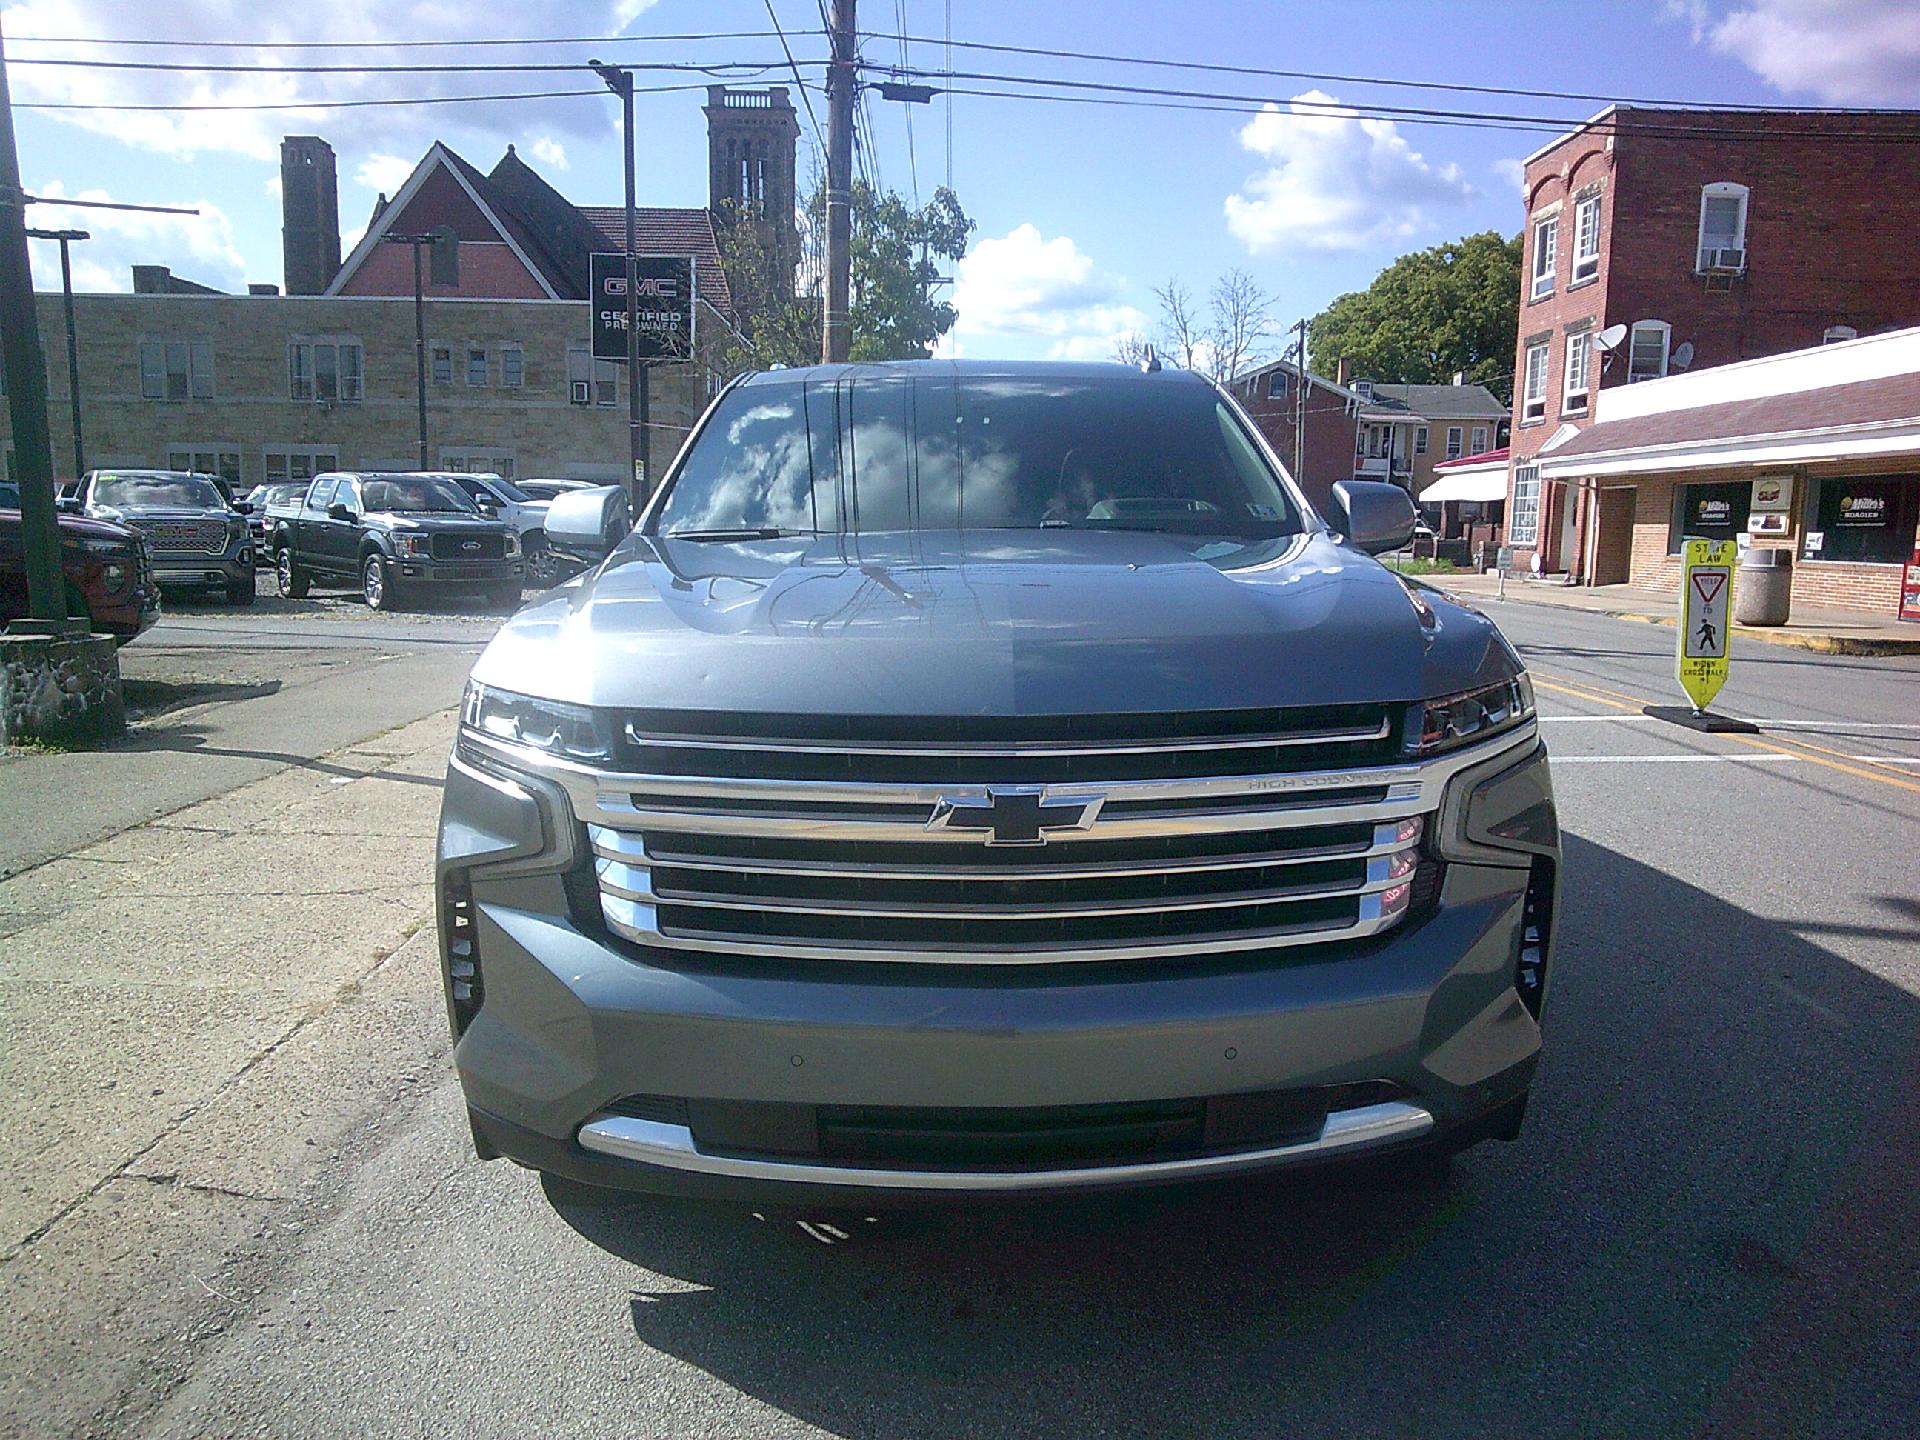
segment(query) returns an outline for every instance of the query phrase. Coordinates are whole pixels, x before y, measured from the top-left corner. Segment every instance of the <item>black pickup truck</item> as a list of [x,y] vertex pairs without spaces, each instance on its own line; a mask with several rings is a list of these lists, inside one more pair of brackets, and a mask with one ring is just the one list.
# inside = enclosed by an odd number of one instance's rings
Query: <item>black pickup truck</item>
[[314,478],[304,495],[290,504],[268,506],[264,523],[283,595],[301,599],[316,578],[351,579],[373,609],[395,609],[410,595],[456,589],[484,592],[494,605],[514,607],[520,599],[524,565],[514,527],[485,516],[449,476],[427,473],[331,472]]

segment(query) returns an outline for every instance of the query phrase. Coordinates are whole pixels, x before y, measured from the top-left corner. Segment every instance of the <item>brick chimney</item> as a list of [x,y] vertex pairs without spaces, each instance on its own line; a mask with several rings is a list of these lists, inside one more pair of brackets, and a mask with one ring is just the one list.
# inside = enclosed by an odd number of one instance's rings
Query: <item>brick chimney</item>
[[314,136],[288,136],[282,142],[283,253],[285,292],[290,295],[322,294],[338,272],[341,264],[335,154],[326,141]]
[[1342,356],[1337,360],[1336,373],[1336,384],[1342,387],[1347,387],[1351,384],[1353,366],[1350,358]]

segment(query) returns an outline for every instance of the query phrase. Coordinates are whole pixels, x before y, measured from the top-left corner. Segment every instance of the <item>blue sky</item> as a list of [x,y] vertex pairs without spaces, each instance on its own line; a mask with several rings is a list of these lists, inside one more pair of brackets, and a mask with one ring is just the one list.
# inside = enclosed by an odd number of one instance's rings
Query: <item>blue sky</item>
[[[961,97],[916,108],[870,99],[875,159],[882,182],[911,196],[946,180],[951,111],[953,185],[979,229],[954,291],[963,316],[951,344],[967,355],[1103,356],[1120,330],[1154,328],[1154,286],[1176,276],[1200,297],[1223,270],[1241,266],[1272,294],[1283,325],[1364,284],[1395,255],[1481,229],[1519,229],[1515,163],[1546,135],[1293,113],[1296,96],[1582,118],[1598,103],[1381,88],[1349,81],[1257,79],[955,50],[955,69],[1153,84],[1272,97],[1272,114],[1223,114]],[[1617,0],[1538,4],[1347,0],[1337,5],[1114,1],[1099,6],[952,0],[955,39],[1421,81],[1513,86],[1699,102],[1920,105],[1920,5],[1908,0]],[[487,169],[510,141],[576,202],[617,203],[621,191],[616,109],[608,96],[475,105],[191,116],[21,110],[16,119],[25,181],[34,192],[201,206],[198,220],[40,209],[33,223],[83,225],[98,237],[75,251],[80,289],[129,289],[129,265],[148,260],[224,289],[281,278],[276,146],[281,133],[320,133],[340,152],[341,227],[350,246],[382,190],[392,191],[434,137]],[[322,61],[445,59],[576,61],[617,47],[565,46],[401,53],[380,48],[390,40],[766,30],[762,0],[337,0],[324,6],[226,0],[0,0],[10,57],[261,59],[261,52],[173,51],[36,43],[35,36],[271,41],[355,39],[362,52],[266,55]],[[14,101],[257,101],[588,87],[578,76],[192,76],[113,73],[14,65]],[[692,90],[639,97],[642,203],[700,205],[706,181],[701,94]],[[775,39],[617,46],[622,60],[778,62]],[[946,26],[944,0],[864,0],[862,30],[939,37]],[[797,58],[825,55],[815,0],[773,0]],[[863,45],[868,60],[897,61],[899,41],[875,36]],[[52,248],[36,245],[36,280],[58,285]],[[912,63],[939,68],[939,47],[912,44]],[[699,83],[706,77],[661,75],[640,84]],[[812,164],[812,126],[803,135],[802,170]]]

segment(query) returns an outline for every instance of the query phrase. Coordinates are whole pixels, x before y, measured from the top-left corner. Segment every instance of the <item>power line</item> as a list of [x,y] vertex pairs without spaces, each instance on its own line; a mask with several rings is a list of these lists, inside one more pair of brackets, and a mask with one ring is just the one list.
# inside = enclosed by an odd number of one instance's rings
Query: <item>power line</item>
[[[1553,99],[1671,109],[1698,109],[1776,111],[1783,107],[1754,102],[1725,102],[1702,107],[1698,102],[1663,100],[1579,92],[1289,70],[1217,63],[957,40],[951,38],[950,1],[947,36],[938,41],[922,37],[907,37],[919,42],[986,52],[1230,74],[1342,84],[1355,84],[1541,99]],[[1811,113],[1863,114],[1891,113],[1850,107],[1794,106],[1793,110]]]
[[[487,94],[249,103],[137,103],[15,102],[15,110],[101,112],[162,112],[167,113],[300,111],[426,105],[437,105],[604,96],[604,89],[495,93]],[[636,87],[635,94],[661,94],[705,90],[704,83]]]
[[[1501,129],[1514,125],[1549,126],[1562,131],[1590,123],[1589,118],[1531,115],[1426,107],[1278,98],[1270,95],[1255,95],[987,72],[942,71],[886,66],[867,66],[897,76],[910,76],[921,81],[946,79],[1039,86],[1106,95],[1218,102],[1276,107],[1279,112],[1342,118],[1352,115],[1422,123],[1440,119],[1488,124]],[[1794,138],[1888,142],[1920,139],[1920,130],[1898,131],[1767,128],[1764,132],[1712,124],[1680,121],[1641,121],[1624,115],[1611,121],[1618,133],[1672,137],[1771,140]],[[1849,112],[1853,114],[1875,114],[1920,120],[1914,112]]]
[[[514,74],[590,72],[588,62],[540,62],[371,65],[367,64],[281,65],[151,61],[116,61],[69,58],[21,58],[9,60],[12,65],[119,71],[225,74],[469,74],[500,73]],[[755,75],[783,66],[781,60],[765,62],[631,62],[620,67],[632,71],[695,73],[721,78],[742,78],[721,72],[750,72]],[[826,62],[810,60],[800,64],[824,66]]]
[[[911,188],[916,208],[920,206],[920,195],[917,176],[917,160],[912,116],[914,107],[907,105],[902,107],[906,136]],[[902,66],[911,63],[906,39],[905,0],[895,0],[895,12]]]
[[376,41],[256,41],[78,36],[25,36],[9,39],[9,49],[22,44],[110,46],[114,48],[152,47],[241,50],[329,50],[375,48],[382,50],[442,48],[523,47],[555,45],[609,45],[669,42],[689,43],[722,40],[775,38],[778,32],[741,30],[697,33],[597,36],[389,40]]
[[800,73],[774,10],[772,0],[765,0],[766,9],[801,94],[816,145],[824,154],[824,143],[807,87]]

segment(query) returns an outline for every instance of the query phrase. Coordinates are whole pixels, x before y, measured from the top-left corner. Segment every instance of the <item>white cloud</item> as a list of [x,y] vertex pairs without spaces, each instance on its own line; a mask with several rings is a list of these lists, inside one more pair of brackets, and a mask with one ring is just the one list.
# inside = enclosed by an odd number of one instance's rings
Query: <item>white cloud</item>
[[[78,220],[92,238],[72,245],[75,291],[130,291],[132,264],[164,264],[182,277],[225,290],[240,292],[247,277],[230,220],[221,209],[205,201],[186,201],[201,213],[191,216],[104,210],[47,211],[65,223]],[[58,290],[60,283],[58,248],[52,242],[30,242],[36,290]],[[98,200],[117,198],[97,189],[71,192],[56,179],[31,188],[36,195]]]
[[1493,162],[1490,168],[1502,183],[1516,191],[1525,191],[1525,164],[1521,159],[1503,158]]
[[1920,103],[1920,7],[1911,0],[1742,0],[1723,12],[1713,10],[1702,0],[1670,0],[1665,13],[1688,23],[1695,43],[1707,42],[1715,52],[1737,60],[1782,91],[1809,94],[1826,103],[1858,105],[1906,105]]
[[[385,43],[396,39],[461,40],[482,32],[470,3],[393,4],[391,0],[334,0],[324,5],[235,4],[233,0],[174,0],[166,6],[130,5],[123,0],[1,0],[14,103],[153,104],[183,103],[217,105],[451,95],[509,89],[586,89],[566,76],[354,74],[281,75],[103,71],[22,64],[26,60],[126,58],[127,52],[95,44],[50,44],[35,37],[160,38],[177,41],[260,40],[257,49],[167,49],[166,61],[264,65],[354,63],[359,56],[381,57]],[[342,154],[364,150],[417,155],[437,136],[484,146],[529,132],[587,136],[602,133],[610,106],[595,98],[326,110],[169,112],[49,111],[46,116],[144,150],[182,156],[226,152],[276,162],[283,134],[322,133]],[[652,0],[518,0],[512,8],[512,32],[529,36],[613,33],[645,11]],[[484,51],[485,62],[573,59],[555,47],[508,47]],[[360,49],[303,51],[284,48],[305,41],[345,42]],[[449,60],[472,51],[432,55]]]
[[1270,163],[1251,177],[1224,204],[1228,229],[1254,253],[1294,251],[1356,251],[1408,239],[1428,227],[1431,208],[1463,205],[1477,195],[1456,164],[1432,164],[1408,144],[1391,121],[1363,119],[1326,93],[1314,89],[1294,98],[1286,111],[1270,103],[1238,132],[1241,146]]
[[267,177],[264,183],[264,187],[267,193],[277,202],[283,198],[284,188],[281,176],[277,172]]
[[534,140],[529,148],[535,159],[550,168],[564,171],[571,167],[564,145],[549,136],[543,135]]
[[1066,359],[1105,359],[1121,334],[1148,329],[1150,322],[1140,310],[1122,301],[1120,280],[1100,270],[1069,236],[1044,237],[1034,225],[1024,222],[1003,236],[978,241],[956,267],[954,299],[959,318],[941,353],[991,356],[1008,353]]
[[374,154],[361,163],[354,175],[355,182],[370,191],[391,197],[403,186],[415,167],[417,161],[390,154]]

